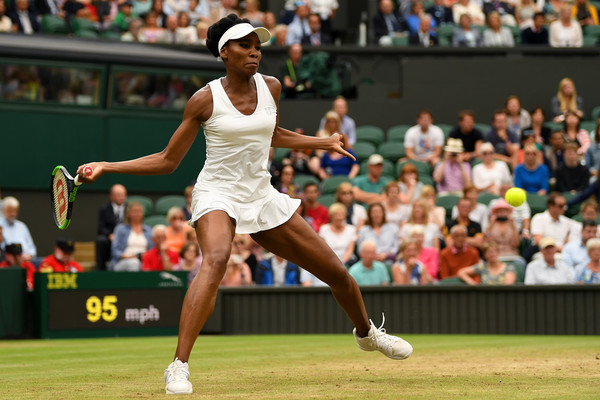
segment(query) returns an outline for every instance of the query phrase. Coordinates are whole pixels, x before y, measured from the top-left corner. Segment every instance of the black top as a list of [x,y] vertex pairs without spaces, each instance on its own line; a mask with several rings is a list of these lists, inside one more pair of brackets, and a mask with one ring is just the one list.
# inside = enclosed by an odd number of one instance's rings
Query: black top
[[462,140],[465,151],[470,153],[475,151],[475,146],[476,142],[480,140],[483,141],[484,139],[483,135],[481,131],[475,128],[470,132],[466,134],[461,132],[460,127],[454,127],[451,131],[449,135],[450,138],[457,138]]
[[[466,226],[467,230],[467,236],[469,237],[473,237],[477,235],[482,233],[481,225],[473,220],[469,220],[469,224]],[[458,219],[452,219],[448,224],[445,229],[446,230],[445,234],[449,234],[452,227],[459,224],[457,220]]]
[[588,187],[589,183],[590,173],[588,168],[580,164],[573,168],[569,168],[563,163],[557,168],[556,175],[556,183],[558,191],[562,192],[577,191],[581,191]]
[[539,31],[534,31],[531,27],[524,29],[521,33],[521,40],[522,44],[531,45],[549,45],[549,35],[548,30],[544,27]]

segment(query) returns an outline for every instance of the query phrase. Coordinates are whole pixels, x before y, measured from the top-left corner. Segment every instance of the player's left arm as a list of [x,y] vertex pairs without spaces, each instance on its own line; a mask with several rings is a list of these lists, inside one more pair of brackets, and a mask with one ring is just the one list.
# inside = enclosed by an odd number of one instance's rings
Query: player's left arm
[[343,135],[336,133],[328,137],[318,137],[306,136],[283,128],[279,126],[279,103],[281,91],[281,83],[276,78],[268,76],[263,76],[269,88],[277,107],[277,112],[276,123],[271,142],[271,147],[306,149],[312,149],[333,150],[345,156],[355,159],[355,157],[343,148]]

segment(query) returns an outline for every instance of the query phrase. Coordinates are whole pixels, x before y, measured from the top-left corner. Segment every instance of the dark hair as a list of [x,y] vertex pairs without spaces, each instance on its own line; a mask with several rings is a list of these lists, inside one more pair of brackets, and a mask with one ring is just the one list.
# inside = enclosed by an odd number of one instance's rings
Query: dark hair
[[421,116],[426,114],[427,115],[433,119],[433,117],[432,112],[428,109],[423,109],[419,111],[417,118],[421,117]]
[[563,130],[566,134],[567,132],[567,120],[569,116],[575,116],[578,120],[578,122],[576,128],[577,133],[580,129],[581,122],[581,118],[575,113],[571,111],[567,111],[564,115],[563,126]]
[[376,207],[380,207],[381,208],[383,212],[383,216],[382,225],[386,223],[387,223],[386,214],[385,208],[383,204],[378,202],[377,202],[370,204],[367,210],[367,219],[365,224],[369,226],[372,226],[372,219],[371,215],[372,213],[372,209]]
[[496,115],[501,115],[501,114],[506,116],[508,115],[508,111],[507,110],[503,108],[500,108],[495,110],[493,115],[492,120],[493,122],[495,119]]
[[547,200],[547,204],[548,206],[555,205],[557,197],[563,197],[563,195],[559,192],[551,192],[548,196]]
[[585,227],[590,227],[597,228],[597,224],[596,221],[588,219],[582,221],[582,229],[587,228]]
[[546,14],[545,16],[544,12],[539,11],[539,12],[534,13],[533,18],[534,19],[540,16],[545,18],[546,18]]
[[475,115],[474,111],[470,110],[464,110],[460,112],[458,116],[459,117],[459,121],[462,121],[466,116],[470,116],[473,119],[475,119]]
[[207,35],[206,45],[211,54],[213,54],[216,58],[220,55],[218,47],[218,43],[221,38],[226,31],[233,26],[242,23],[250,23],[249,19],[243,18],[243,19],[234,14],[229,14],[229,15],[221,19],[209,27]]
[[306,191],[307,188],[313,186],[317,187],[318,190],[318,185],[316,183],[312,182],[308,181],[310,182],[307,182],[303,187],[303,192]]
[[537,112],[538,110],[542,112],[542,114],[544,117],[545,119],[545,113],[543,107],[539,106],[536,106],[530,110],[530,115],[531,115]]
[[181,250],[179,254],[180,258],[182,258],[183,259],[185,254],[190,247],[194,247],[194,248],[196,252],[196,257],[198,257],[200,253],[199,249],[199,245],[195,242],[189,241],[183,245]]

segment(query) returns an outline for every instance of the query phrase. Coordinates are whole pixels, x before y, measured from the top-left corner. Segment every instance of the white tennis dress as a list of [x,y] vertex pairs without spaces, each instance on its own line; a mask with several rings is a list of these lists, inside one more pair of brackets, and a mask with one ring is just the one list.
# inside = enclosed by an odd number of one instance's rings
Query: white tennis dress
[[206,213],[217,210],[223,210],[236,221],[236,233],[253,233],[277,227],[290,219],[301,201],[278,192],[270,183],[271,176],[267,169],[268,157],[273,132],[276,124],[277,108],[270,91],[261,74],[255,73],[254,78],[257,90],[257,107],[252,115],[244,115],[234,107],[224,89],[220,78],[209,82],[213,100],[213,111],[211,117],[202,124],[206,140],[206,161],[194,187],[191,207],[193,224]]

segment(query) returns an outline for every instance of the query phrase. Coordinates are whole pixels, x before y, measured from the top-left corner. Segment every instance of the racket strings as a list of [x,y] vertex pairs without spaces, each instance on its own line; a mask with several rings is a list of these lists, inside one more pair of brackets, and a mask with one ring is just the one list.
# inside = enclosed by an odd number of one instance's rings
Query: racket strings
[[68,191],[67,180],[63,172],[59,170],[56,173],[52,182],[52,192],[53,196],[52,207],[53,214],[56,220],[57,225],[61,226],[65,224],[68,214]]

